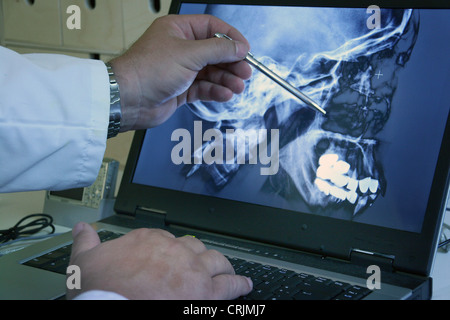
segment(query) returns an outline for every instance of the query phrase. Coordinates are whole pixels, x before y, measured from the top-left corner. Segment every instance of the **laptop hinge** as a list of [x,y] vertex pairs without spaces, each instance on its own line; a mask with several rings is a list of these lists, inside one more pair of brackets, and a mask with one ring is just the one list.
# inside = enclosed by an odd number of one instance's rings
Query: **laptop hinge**
[[353,248],[350,253],[350,261],[356,264],[365,266],[374,265],[378,266],[381,269],[385,271],[392,272],[394,271],[394,265],[395,256],[391,255],[374,252]]

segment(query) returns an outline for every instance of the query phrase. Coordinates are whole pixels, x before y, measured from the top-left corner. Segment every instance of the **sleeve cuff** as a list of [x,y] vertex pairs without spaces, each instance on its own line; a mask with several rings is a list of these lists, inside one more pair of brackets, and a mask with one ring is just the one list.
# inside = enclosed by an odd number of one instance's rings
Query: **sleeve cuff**
[[74,300],[128,300],[128,299],[119,294],[112,292],[108,291],[96,290],[93,290],[82,293],[74,298]]

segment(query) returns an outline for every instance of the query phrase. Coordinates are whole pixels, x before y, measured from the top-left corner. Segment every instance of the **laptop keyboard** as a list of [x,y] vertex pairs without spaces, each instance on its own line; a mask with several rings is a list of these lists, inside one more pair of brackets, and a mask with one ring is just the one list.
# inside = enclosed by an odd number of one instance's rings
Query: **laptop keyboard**
[[[70,257],[72,245],[68,244],[49,252],[34,258],[23,263],[25,265],[34,267],[66,275],[66,271],[70,261]],[[117,238],[123,235],[122,234],[104,230],[98,232],[101,242],[103,242]]]
[[[353,300],[358,300],[364,297],[372,291],[364,287],[320,277],[305,273],[294,271],[233,257],[227,257],[231,263],[235,270],[236,274],[242,275],[252,278],[254,289],[249,295],[240,298],[246,300]],[[69,263],[71,250],[71,243],[22,263],[25,265],[42,269],[66,275],[66,270]],[[114,239],[119,237],[123,234],[102,230],[98,232],[101,242]]]
[[347,300],[357,300],[361,299],[371,292],[369,289],[351,284],[322,277],[318,277],[302,272],[299,273],[294,271],[233,257],[227,257],[235,269],[236,274],[242,275],[252,278],[254,290],[248,295],[241,298],[247,300]]

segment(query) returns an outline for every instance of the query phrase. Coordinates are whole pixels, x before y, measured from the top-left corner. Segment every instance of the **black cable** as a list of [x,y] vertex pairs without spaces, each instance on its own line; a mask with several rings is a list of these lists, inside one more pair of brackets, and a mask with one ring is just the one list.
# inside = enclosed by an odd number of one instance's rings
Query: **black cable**
[[[444,238],[444,240],[440,240],[442,241],[438,243],[438,248],[444,247],[450,244],[450,238],[447,238],[447,236],[445,236],[445,229],[450,230],[450,225],[446,224],[448,223],[443,223],[441,234],[441,239]],[[448,251],[447,248],[444,248],[444,250]],[[447,213],[449,212],[447,209]]]
[[[55,231],[55,227],[53,224],[53,219],[50,215],[44,214],[31,214],[21,219],[16,225],[11,228],[3,230],[0,230],[0,243],[6,242],[34,234],[48,227],[52,228],[50,234],[53,234]],[[24,224],[25,221],[34,217],[38,217],[38,218],[28,223]]]
[[447,239],[447,240],[440,242],[438,246],[439,248],[447,245],[450,244],[450,239]]

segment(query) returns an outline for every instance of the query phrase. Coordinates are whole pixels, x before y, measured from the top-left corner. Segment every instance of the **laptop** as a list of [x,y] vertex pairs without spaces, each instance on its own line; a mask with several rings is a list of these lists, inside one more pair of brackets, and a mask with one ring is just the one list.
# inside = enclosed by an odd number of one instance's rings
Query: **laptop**
[[[254,57],[324,108],[326,116],[312,109],[256,69],[247,83],[245,91],[226,103],[198,102],[182,106],[169,121],[159,127],[135,134],[116,202],[114,215],[93,224],[101,232],[122,234],[139,227],[164,228],[178,236],[195,235],[208,246],[224,253],[238,270],[248,260],[262,269],[277,268],[277,272],[310,279],[301,283],[326,281],[326,285],[344,283],[354,290],[364,290],[363,299],[431,299],[432,289],[431,272],[445,210],[449,177],[450,124],[449,119],[450,93],[450,66],[449,53],[450,6],[436,1],[378,2],[377,7],[363,1],[310,1],[172,0],[170,14],[212,14],[236,27],[249,40]],[[72,240],[70,232],[0,258],[0,299],[57,299],[65,294],[65,274],[34,267],[30,261],[55,249],[65,250]],[[279,295],[256,295],[261,299],[284,298]],[[342,290],[339,298],[347,298]]]

